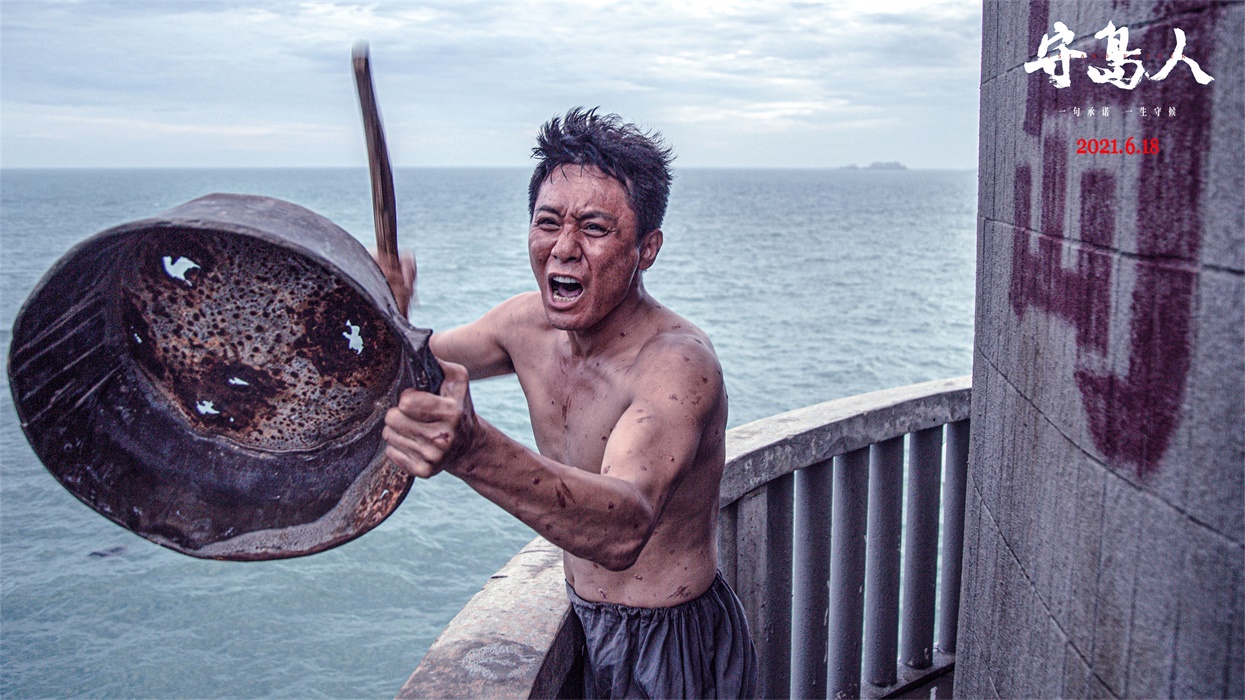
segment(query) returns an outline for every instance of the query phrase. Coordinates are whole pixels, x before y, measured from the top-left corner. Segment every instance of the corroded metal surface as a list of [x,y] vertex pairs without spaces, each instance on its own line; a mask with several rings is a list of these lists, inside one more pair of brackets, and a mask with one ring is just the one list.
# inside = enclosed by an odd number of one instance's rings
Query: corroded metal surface
[[398,313],[387,283],[362,245],[326,219],[286,201],[242,195],[208,195],[156,217],[112,228],[80,244],[57,263],[32,293],[15,321],[9,360],[10,385],[24,431],[44,465],[73,494],[106,517],[155,542],[194,556],[228,559],[268,559],[313,553],[351,540],[381,522],[403,500],[412,479],[383,458],[382,415],[404,388],[438,389],[441,371],[426,347],[427,331],[412,329]]
[[[368,301],[330,271],[308,259],[290,256],[278,247],[234,235],[173,229],[153,232],[125,266],[120,279],[120,311],[127,348],[147,377],[180,416],[201,432],[213,432],[250,447],[265,449],[308,449],[340,437],[372,412],[396,370],[398,358],[396,336]],[[309,419],[309,407],[313,407],[317,419]]]

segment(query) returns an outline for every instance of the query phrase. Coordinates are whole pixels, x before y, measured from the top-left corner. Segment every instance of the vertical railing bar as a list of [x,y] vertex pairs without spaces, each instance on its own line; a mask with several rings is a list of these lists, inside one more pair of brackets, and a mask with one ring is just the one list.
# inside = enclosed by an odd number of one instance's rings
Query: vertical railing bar
[[938,511],[941,480],[942,426],[913,432],[911,438],[903,575],[903,621],[900,646],[900,660],[910,668],[923,669],[932,665],[935,610],[935,581],[937,574]]
[[769,661],[768,649],[761,643],[760,634],[764,624],[767,601],[764,592],[766,551],[764,545],[767,498],[765,497],[766,487],[761,487],[746,494],[737,501],[736,538],[737,563],[735,592],[744,606],[749,627],[756,649],[759,667],[763,669]]
[[762,669],[760,689],[764,698],[785,698],[790,696],[790,671],[792,616],[792,567],[794,474],[788,473],[769,482],[766,494],[766,554],[765,595],[767,600],[764,627],[760,642],[766,646],[769,661]]
[[791,696],[797,698],[826,697],[826,656],[827,652],[830,561],[830,520],[833,489],[832,461],[824,461],[796,472],[795,515],[794,530],[793,621]]
[[860,683],[866,541],[869,449],[861,448],[834,459],[833,479],[830,594],[827,681],[828,697],[855,697],[859,695]]
[[872,446],[870,458],[869,497],[868,507],[865,615],[863,661],[864,679],[877,687],[893,686],[897,679],[899,599],[901,526],[903,483],[904,437],[899,436]]
[[737,534],[738,500],[719,510],[718,521],[718,567],[726,581],[733,589],[737,588]]
[[939,615],[938,648],[947,653],[955,653],[956,649],[963,548],[964,516],[969,440],[969,420],[962,420],[947,425],[946,438],[946,463],[944,479],[943,510],[943,530],[941,592],[941,608]]

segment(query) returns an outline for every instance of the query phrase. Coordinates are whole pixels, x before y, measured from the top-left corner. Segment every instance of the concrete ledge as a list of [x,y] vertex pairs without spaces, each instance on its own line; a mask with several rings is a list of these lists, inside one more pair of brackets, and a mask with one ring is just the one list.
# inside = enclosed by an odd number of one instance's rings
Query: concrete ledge
[[726,468],[721,486],[720,507],[725,507],[749,492],[780,476],[845,453],[900,435],[969,418],[971,377],[965,376],[889,389],[838,399],[776,415],[734,428],[727,433]]
[[582,632],[570,610],[565,588],[561,550],[539,536],[530,542],[487,582],[482,591],[475,595],[442,632],[398,694],[397,698],[497,698],[556,697],[563,693],[562,686],[575,667],[582,644]]

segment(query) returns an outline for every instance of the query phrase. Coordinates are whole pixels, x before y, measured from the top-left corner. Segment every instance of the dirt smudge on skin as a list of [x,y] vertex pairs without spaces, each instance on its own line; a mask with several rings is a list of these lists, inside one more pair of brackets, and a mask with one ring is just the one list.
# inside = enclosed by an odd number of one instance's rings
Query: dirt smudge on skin
[[687,586],[680,586],[674,593],[668,596],[667,600],[671,599],[680,598],[685,598],[689,596],[687,590]]
[[576,502],[576,500],[568,486],[567,486],[563,480],[559,479],[559,483],[557,487],[555,487],[555,493],[558,503],[561,508],[566,509],[568,501],[572,503]]

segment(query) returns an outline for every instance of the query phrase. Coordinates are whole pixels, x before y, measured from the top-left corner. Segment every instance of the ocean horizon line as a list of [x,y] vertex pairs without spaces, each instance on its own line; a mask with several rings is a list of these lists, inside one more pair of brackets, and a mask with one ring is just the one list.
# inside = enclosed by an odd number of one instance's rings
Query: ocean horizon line
[[[198,166],[194,165],[174,166],[12,166],[0,165],[0,173],[11,172],[29,172],[138,171],[198,171],[202,172],[219,171],[223,172],[252,171],[368,171],[368,165],[285,165],[263,166],[248,165],[230,166]],[[765,171],[769,172],[796,171],[808,172],[835,171],[876,173],[885,172],[976,172],[979,168],[930,168],[906,166],[902,168],[879,168],[849,164],[844,166],[675,166],[674,171]],[[476,171],[499,170],[531,170],[531,165],[393,165],[393,171],[472,170]]]

